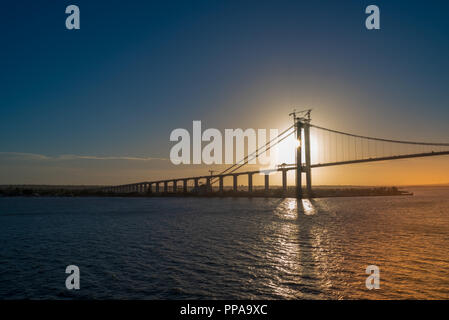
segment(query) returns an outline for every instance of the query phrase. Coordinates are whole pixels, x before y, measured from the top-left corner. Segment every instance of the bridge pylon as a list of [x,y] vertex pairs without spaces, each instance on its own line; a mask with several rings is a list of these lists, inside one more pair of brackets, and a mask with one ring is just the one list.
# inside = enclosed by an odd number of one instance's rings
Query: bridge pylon
[[[293,116],[296,133],[296,138],[298,142],[296,146],[296,198],[301,199],[303,198],[302,181],[302,172],[304,171],[306,174],[306,181],[307,195],[309,198],[312,194],[311,164],[310,135],[311,110],[307,110],[298,112],[295,111],[289,114]],[[305,163],[303,166],[302,159],[302,153],[304,149],[304,155]],[[304,138],[302,137],[304,131]],[[298,113],[301,116],[297,116]]]
[[303,123],[304,133],[304,141],[305,149],[304,147],[305,157],[305,165],[304,167],[306,175],[306,182],[307,196],[310,198],[312,195],[312,185],[311,164],[311,151],[310,130],[310,113],[309,116]]

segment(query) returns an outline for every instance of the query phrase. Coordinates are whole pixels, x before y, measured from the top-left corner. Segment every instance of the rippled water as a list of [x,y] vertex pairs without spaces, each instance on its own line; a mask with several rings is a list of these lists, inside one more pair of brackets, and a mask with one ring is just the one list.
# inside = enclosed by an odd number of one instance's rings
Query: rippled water
[[[422,299],[449,298],[449,188],[423,188],[415,190],[415,196],[339,198],[319,199],[297,203],[296,199],[187,198],[0,198],[0,298],[45,298],[194,299],[198,298],[233,299],[308,299],[411,298]],[[65,289],[65,267],[71,264],[79,266],[81,273],[81,290],[75,292]],[[365,268],[372,263],[380,268],[380,289],[368,291],[365,286]]]

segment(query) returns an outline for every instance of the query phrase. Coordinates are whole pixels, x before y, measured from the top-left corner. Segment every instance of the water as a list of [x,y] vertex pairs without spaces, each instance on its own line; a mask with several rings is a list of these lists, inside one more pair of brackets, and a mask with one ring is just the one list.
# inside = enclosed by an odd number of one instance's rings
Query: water
[[[370,298],[383,299],[449,299],[449,188],[420,188],[415,190],[415,196],[339,198],[319,199],[297,203],[296,199],[185,198],[0,198],[0,299],[26,298],[37,299],[109,299],[349,299]],[[65,267],[71,264],[77,265],[81,272],[81,291],[68,291],[65,287]],[[372,263],[380,268],[380,290],[370,290],[365,288],[365,268]]]

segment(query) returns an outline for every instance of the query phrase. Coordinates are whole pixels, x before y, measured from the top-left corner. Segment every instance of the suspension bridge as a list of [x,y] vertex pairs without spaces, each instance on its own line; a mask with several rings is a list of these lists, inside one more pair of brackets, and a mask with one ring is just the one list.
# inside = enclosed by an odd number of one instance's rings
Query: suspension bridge
[[[279,135],[246,156],[242,160],[220,172],[209,170],[210,175],[141,182],[129,184],[103,187],[101,191],[109,193],[143,193],[157,195],[172,193],[183,193],[198,192],[201,186],[211,194],[218,182],[218,193],[224,193],[224,178],[233,177],[232,191],[238,192],[238,178],[246,175],[248,196],[254,191],[253,178],[254,174],[264,174],[264,191],[268,192],[270,188],[270,176],[275,173],[282,173],[282,190],[287,193],[287,172],[295,171],[295,194],[297,198],[313,197],[312,180],[312,169],[317,168],[362,163],[449,155],[449,143],[439,143],[395,140],[365,136],[326,128],[312,124],[311,119],[311,110],[290,113],[293,118],[293,125],[282,131]],[[242,169],[251,161],[293,135],[299,143],[291,147],[296,149],[295,154],[296,162],[292,164],[281,164],[272,169],[250,171]],[[305,191],[303,187],[303,175],[305,175]]]

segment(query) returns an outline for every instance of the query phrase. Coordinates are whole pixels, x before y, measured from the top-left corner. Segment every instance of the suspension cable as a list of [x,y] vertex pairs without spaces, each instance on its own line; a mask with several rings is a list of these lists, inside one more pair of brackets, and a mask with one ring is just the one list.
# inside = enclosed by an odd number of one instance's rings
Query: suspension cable
[[[293,127],[295,126],[293,124],[292,126],[285,130],[275,138],[274,138],[267,143],[263,146],[259,148],[254,152],[247,156],[242,160],[228,168],[218,175],[222,175],[224,173],[231,174],[245,165],[250,161],[258,157],[259,153],[256,153],[261,149],[265,147],[267,148],[261,152],[262,153],[266,152],[279,143],[287,138],[296,131],[293,131],[283,137],[279,139],[278,138],[284,134]],[[211,185],[216,182],[218,178],[214,178],[211,182]],[[271,145],[272,140],[273,141],[275,140],[278,139],[275,143]],[[241,161],[244,161],[244,163],[240,164]],[[232,169],[232,168],[236,166],[238,166],[236,168]],[[253,157],[250,160],[249,157]],[[255,153],[255,158],[254,156]]]
[[421,142],[407,141],[395,140],[379,138],[372,137],[353,134],[335,130],[330,129],[311,124],[310,126],[319,129],[334,133],[341,134],[358,138],[372,140],[376,141],[380,141],[394,143],[407,144],[418,145],[439,146],[449,146],[449,143],[437,143]]
[[[260,150],[270,144],[277,139],[283,135],[288,131],[294,127],[294,125],[291,126],[283,131],[274,138],[269,141],[264,145],[260,147],[251,153],[246,156],[241,160],[231,166],[219,173],[219,175],[223,174],[230,170],[236,166],[243,161],[245,161],[251,156],[260,154]],[[268,151],[266,150],[261,153]],[[291,134],[290,132],[289,136]]]

